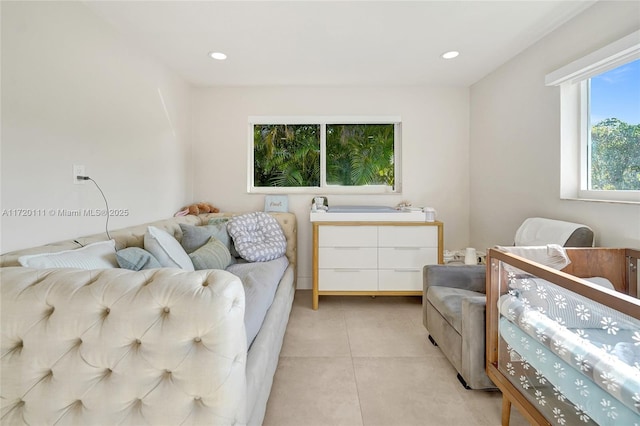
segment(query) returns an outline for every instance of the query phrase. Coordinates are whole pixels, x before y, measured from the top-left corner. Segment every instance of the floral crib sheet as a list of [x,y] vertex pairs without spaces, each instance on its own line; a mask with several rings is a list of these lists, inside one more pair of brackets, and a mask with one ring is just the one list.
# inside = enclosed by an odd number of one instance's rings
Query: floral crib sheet
[[499,367],[515,386],[534,403],[551,423],[561,425],[588,424],[640,426],[640,321],[542,279],[509,273],[508,292],[499,299],[500,321]]

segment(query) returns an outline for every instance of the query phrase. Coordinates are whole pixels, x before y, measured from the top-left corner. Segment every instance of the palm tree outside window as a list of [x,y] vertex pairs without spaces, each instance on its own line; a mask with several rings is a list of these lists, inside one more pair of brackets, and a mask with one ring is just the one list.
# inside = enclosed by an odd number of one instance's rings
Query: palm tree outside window
[[339,188],[358,192],[358,188],[368,188],[383,192],[397,192],[397,183],[399,152],[399,138],[400,123],[399,119],[389,122],[368,122],[362,123],[336,120],[319,122],[286,124],[274,122],[258,123],[250,119],[252,138],[252,165],[250,189],[270,188],[320,188],[324,189]]

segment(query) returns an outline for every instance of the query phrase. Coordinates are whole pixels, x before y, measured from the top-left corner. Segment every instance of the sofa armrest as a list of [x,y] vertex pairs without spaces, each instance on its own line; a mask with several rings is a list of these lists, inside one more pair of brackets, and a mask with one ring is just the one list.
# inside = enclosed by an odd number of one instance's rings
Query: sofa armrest
[[246,362],[247,352],[244,321],[245,301],[244,289],[238,277],[222,270],[184,271],[171,268],[152,269],[137,272],[121,269],[90,270],[64,269],[37,270],[28,268],[0,268],[0,292],[2,331],[0,342],[2,349],[0,395],[3,401],[3,424],[53,424],[57,422],[73,424],[241,424],[246,422]]
[[467,380],[467,385],[474,389],[492,388],[496,386],[491,382],[486,373],[486,356],[485,352],[486,318],[486,297],[478,296],[463,299],[461,312],[462,316],[462,323],[461,327],[462,345],[461,374]]
[[426,265],[423,269],[423,285],[424,295],[426,295],[428,287],[433,286],[442,286],[463,289],[482,293],[486,293],[486,285],[485,281],[486,275],[486,267],[483,265],[462,265],[458,266],[446,265]]

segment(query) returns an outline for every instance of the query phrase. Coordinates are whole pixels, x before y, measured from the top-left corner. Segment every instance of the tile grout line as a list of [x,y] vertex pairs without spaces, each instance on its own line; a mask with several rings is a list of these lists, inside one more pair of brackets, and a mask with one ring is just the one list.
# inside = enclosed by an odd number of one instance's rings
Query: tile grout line
[[353,371],[353,375],[354,381],[361,419],[361,422],[363,426],[365,425],[361,399],[360,396],[360,390],[358,385],[358,381],[356,375],[356,371],[352,349],[351,342],[351,338],[350,331],[345,313],[344,304],[344,300],[341,300],[342,309],[341,309],[347,335],[347,339],[349,347],[349,354],[351,361]]
[[[378,319],[386,322],[389,317],[386,306],[392,305],[370,303],[362,304],[355,299],[339,297],[331,309],[335,309],[335,313],[328,316],[332,321],[328,328],[318,327],[321,339],[317,341],[303,341],[321,350],[325,342],[340,350],[303,352],[280,357],[280,359],[291,359],[291,365],[300,370],[305,364],[296,361],[313,358],[327,360],[328,365],[339,365],[348,375],[347,357],[351,358],[352,378],[340,376],[340,381],[344,380],[345,388],[341,391],[345,394],[341,401],[350,403],[342,406],[345,410],[341,415],[327,416],[323,426],[338,423],[340,419],[349,419],[349,426],[373,424],[379,421],[378,415],[388,410],[380,411],[382,397],[379,392],[370,390],[370,385],[385,386],[386,381],[376,377],[380,367],[388,365],[386,358],[393,359],[385,377],[395,383],[393,368],[399,368],[408,382],[400,386],[410,385],[419,394],[435,394],[423,390],[423,385],[432,386],[438,383],[445,387],[439,387],[438,396],[444,398],[434,405],[439,412],[439,404],[444,404],[443,408],[458,420],[461,403],[469,413],[466,420],[469,425],[480,426],[499,425],[501,401],[497,396],[463,390],[455,378],[454,369],[438,348],[432,347],[427,338],[428,332],[422,324],[422,313],[418,306],[407,309],[400,299],[394,301],[396,308],[391,311],[392,317],[402,317],[403,330],[409,330],[406,341],[412,349],[395,354],[394,346],[389,354],[384,351],[377,355],[368,349],[367,343],[373,343],[372,349],[378,347],[377,337]],[[292,412],[285,396],[303,394],[304,390],[299,388],[299,375],[284,375],[290,383],[285,381],[280,384],[284,392],[274,396],[271,405],[272,412],[278,415],[271,417],[271,425],[280,424],[284,426],[299,426],[304,418],[308,424],[314,423],[309,416],[306,409]],[[317,389],[310,393],[304,394],[300,401],[313,401],[321,405],[336,401]],[[422,410],[423,406],[434,406],[427,401],[409,399],[397,405],[409,411]],[[406,425],[435,425],[434,420],[429,415],[420,417],[408,416]],[[407,377],[407,364],[414,366],[427,378],[426,382],[420,378],[420,386],[416,388],[415,380],[410,373]],[[427,352],[413,350],[411,335],[420,340],[422,346],[426,345]],[[524,419],[512,412],[512,425],[517,426],[525,426]],[[394,332],[389,330],[380,337],[389,341],[395,341]],[[307,309],[312,309],[305,298],[295,302]],[[356,401],[353,401],[352,388],[348,388],[349,379],[355,384]],[[357,422],[358,413],[353,406],[353,402],[359,404],[360,423]],[[440,415],[439,425],[453,426],[451,422],[443,421]],[[368,422],[364,418],[364,402],[367,402]],[[466,402],[456,402],[457,408],[451,408],[451,404],[461,398]],[[348,346],[346,352],[342,342],[346,338]],[[446,373],[441,373],[443,369],[450,370],[450,379]],[[355,344],[359,356],[355,356],[353,348]],[[337,327],[339,320],[343,320],[343,326]],[[388,417],[384,417],[390,424],[394,424]],[[358,358],[358,367],[355,366],[355,358]],[[327,386],[335,384],[332,379]],[[342,336],[341,327],[346,328]],[[362,317],[371,319],[363,322]],[[440,395],[444,390],[446,397]],[[431,365],[425,367],[425,362]]]

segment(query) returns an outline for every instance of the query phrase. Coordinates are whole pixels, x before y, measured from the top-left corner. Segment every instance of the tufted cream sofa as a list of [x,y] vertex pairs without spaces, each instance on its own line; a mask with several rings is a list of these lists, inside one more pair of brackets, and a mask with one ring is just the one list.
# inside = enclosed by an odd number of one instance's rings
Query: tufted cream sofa
[[[287,254],[290,264],[282,279],[262,327],[248,352],[244,327],[244,291],[239,278],[225,271],[213,270],[191,272],[165,268],[135,272],[121,269],[92,270],[62,269],[37,270],[16,266],[19,255],[65,250],[79,246],[72,240],[0,256],[1,321],[0,424],[85,425],[203,425],[260,424],[263,419],[295,290],[296,254],[296,217],[288,213],[273,213],[288,238]],[[230,214],[211,214],[170,219],[111,232],[118,248],[142,245],[147,225],[158,226],[181,238],[180,223],[205,224],[211,218]],[[104,233],[76,239],[83,244],[106,239]]]

